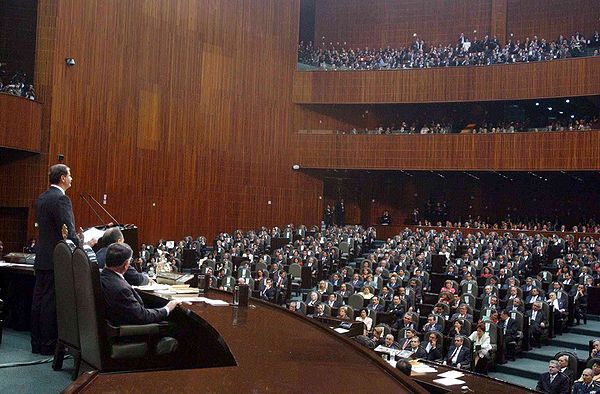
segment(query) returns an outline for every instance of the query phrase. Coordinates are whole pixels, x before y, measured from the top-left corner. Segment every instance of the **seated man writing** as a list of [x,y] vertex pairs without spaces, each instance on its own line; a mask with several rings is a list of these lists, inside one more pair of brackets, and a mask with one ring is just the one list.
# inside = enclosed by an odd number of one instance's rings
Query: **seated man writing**
[[128,269],[132,258],[132,250],[128,244],[124,243],[113,243],[107,248],[106,257],[106,265],[100,275],[103,298],[104,298],[107,318],[113,325],[134,324],[147,324],[159,322],[165,320],[169,314],[182,301],[174,300],[170,301],[167,305],[161,308],[153,309],[149,309],[145,307],[141,298],[123,276]]

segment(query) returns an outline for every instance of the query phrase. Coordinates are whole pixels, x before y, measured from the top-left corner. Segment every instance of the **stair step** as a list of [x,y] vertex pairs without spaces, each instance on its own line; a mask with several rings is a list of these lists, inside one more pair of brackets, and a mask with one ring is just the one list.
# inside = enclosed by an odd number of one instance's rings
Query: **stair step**
[[538,380],[541,373],[546,372],[548,367],[547,361],[534,360],[530,359],[519,359],[514,362],[509,362],[503,365],[496,365],[496,372],[504,374],[516,376],[534,380]]
[[589,347],[588,342],[582,343],[581,342],[568,339],[564,339],[559,336],[551,340],[550,345],[562,348],[562,350],[567,351],[572,351],[576,348],[579,353],[581,351],[587,353]]
[[535,389],[539,378],[533,379],[527,378],[519,376],[497,372],[489,372],[489,376],[506,382],[510,382],[530,389]]
[[534,348],[530,351],[524,352],[521,355],[523,358],[547,362],[554,358],[555,354],[561,351],[566,350],[562,347],[552,346],[544,346],[541,348]]
[[[582,335],[589,337],[589,340],[593,339],[599,336],[600,334],[600,327],[592,328],[594,327],[588,327],[585,325],[581,325],[579,326],[571,327],[569,330],[570,333]],[[591,322],[588,322],[588,326],[589,324]],[[596,325],[593,326],[597,326],[597,323]]]

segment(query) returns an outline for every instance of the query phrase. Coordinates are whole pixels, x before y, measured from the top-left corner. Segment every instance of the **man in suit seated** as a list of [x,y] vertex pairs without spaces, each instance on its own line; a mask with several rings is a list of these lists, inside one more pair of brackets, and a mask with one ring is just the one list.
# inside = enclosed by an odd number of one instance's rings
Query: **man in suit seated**
[[571,387],[576,379],[575,372],[569,368],[568,367],[569,361],[569,357],[566,355],[562,355],[557,358],[560,368],[560,372],[566,375],[569,379],[569,387]]
[[124,278],[124,274],[128,269],[133,254],[131,248],[126,243],[114,243],[107,248],[105,269],[103,269],[100,275],[103,298],[104,298],[107,318],[113,325],[134,324],[147,324],[159,322],[165,320],[170,313],[182,301],[174,300],[170,301],[165,307],[153,309],[145,308],[142,300],[136,292]]
[[426,324],[423,327],[421,331],[425,334],[431,331],[436,331],[441,332],[441,327],[437,322],[437,318],[433,315],[429,315],[427,319],[428,319]]
[[471,322],[473,322],[473,317],[470,313],[469,315],[468,312],[466,304],[461,304],[458,309],[458,311],[451,316],[450,321],[452,322],[458,319],[467,320]]
[[427,359],[427,353],[424,348],[420,345],[420,339],[416,336],[414,336],[410,341],[410,347],[408,350],[412,351],[413,353],[410,357],[414,359],[420,358],[418,359]]
[[430,333],[427,338],[428,338],[428,342],[425,348],[427,355],[427,360],[431,361],[435,361],[443,359],[442,355],[441,348],[438,344],[438,336],[434,333]]
[[405,338],[403,338],[399,339],[399,348],[402,350],[406,350],[410,348],[411,340],[415,335],[415,331],[411,329],[409,329],[405,331]]
[[[102,242],[105,246],[98,250],[96,257],[99,269],[103,269],[105,265],[107,251],[109,246],[114,243],[124,243],[124,237],[120,229],[116,227],[114,227],[105,231],[104,235],[101,238]],[[151,283],[155,283],[148,276],[146,273],[139,273],[131,264],[123,276],[127,282],[133,286],[142,286]]]
[[449,365],[454,367],[468,369],[470,365],[471,361],[471,354],[470,350],[463,346],[464,340],[462,336],[457,336],[454,340],[454,345],[450,346],[448,350],[447,356],[444,362],[445,365]]
[[503,310],[500,315],[501,321],[500,327],[503,331],[504,337],[503,336],[504,347],[507,357],[508,357],[514,360],[515,354],[515,349],[508,344],[517,340],[518,332],[518,324],[516,320],[511,318],[507,310]]
[[324,317],[326,316],[325,312],[325,308],[324,304],[320,303],[315,307],[314,314],[313,313],[312,317]]
[[550,360],[548,367],[548,372],[543,373],[540,377],[535,389],[544,393],[553,394],[569,394],[569,381],[568,377],[560,372],[560,367],[558,361],[554,360]]
[[541,301],[545,299],[541,296],[540,297],[539,291],[537,288],[533,288],[530,292],[526,299],[526,304],[532,304],[538,301]]
[[541,347],[540,338],[542,331],[547,328],[549,324],[547,320],[547,317],[543,310],[541,301],[536,301],[532,306],[531,310],[527,311],[527,315],[529,319],[530,335],[530,342],[538,347]]
[[333,293],[331,294],[330,294],[328,299],[327,304],[330,308],[335,309],[336,309],[343,305],[342,304],[338,299],[337,295]]
[[575,394],[589,394],[595,392],[600,392],[600,384],[592,380],[593,376],[593,372],[591,368],[587,368],[582,372],[582,380],[574,383],[572,393]]
[[273,303],[275,303],[276,299],[277,291],[273,286],[273,280],[269,278],[268,280],[267,278],[266,284],[262,290],[260,292],[260,298],[263,300]]
[[376,296],[372,298],[371,303],[366,308],[375,312],[379,313],[384,311],[384,305],[380,304],[379,300],[380,299]]
[[392,334],[388,334],[385,336],[384,345],[386,347],[392,349],[398,349],[398,344],[395,342],[394,337]]
[[524,306],[521,299],[520,298],[516,298],[512,300],[512,305],[511,305],[507,307],[509,311],[517,311],[521,313],[525,313]]
[[351,296],[354,292],[351,290],[349,290],[348,286],[345,282],[340,285],[340,289],[338,293],[342,298],[347,298]]

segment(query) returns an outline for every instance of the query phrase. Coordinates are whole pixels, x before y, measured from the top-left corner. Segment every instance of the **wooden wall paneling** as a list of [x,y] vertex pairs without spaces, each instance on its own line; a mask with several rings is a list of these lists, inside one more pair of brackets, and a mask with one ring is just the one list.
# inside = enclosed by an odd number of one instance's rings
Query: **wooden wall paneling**
[[594,76],[600,74],[600,56],[589,58],[569,59],[535,63],[473,67],[437,68],[417,70],[379,71],[313,72],[295,72],[293,100],[297,104],[419,103],[510,100],[595,95],[600,91],[600,80]]
[[[320,218],[322,182],[291,169],[297,138],[291,127],[295,115],[291,97],[297,38],[299,2],[190,0],[175,2],[140,0],[107,4],[98,0],[87,1],[61,0],[58,15],[52,118],[50,157],[63,152],[74,173],[73,197],[85,190],[102,202],[102,195],[107,194],[106,208],[121,222],[138,224],[142,240],[152,242],[160,238],[176,239],[188,234],[213,236],[216,232],[287,223],[316,223]],[[99,221],[82,202],[73,198],[77,224],[90,225]],[[75,58],[78,65],[68,68],[58,60],[66,54]]]
[[498,171],[523,170],[600,170],[600,164],[597,159],[600,152],[600,131],[589,132],[564,132],[499,134],[477,135],[470,134],[438,135],[405,135],[397,136],[375,135],[300,135],[296,159],[302,168],[337,169],[452,170],[494,170]]
[[335,46],[342,46],[345,41],[348,47],[355,48],[404,47],[413,42],[415,33],[429,45],[433,45],[455,43],[462,32],[469,37],[477,36],[481,38],[490,32],[490,18],[492,7],[492,0],[479,1],[473,0],[457,0],[453,1],[439,0],[350,0],[346,1],[326,0],[318,0],[315,9],[315,44],[320,45],[324,42],[328,47],[331,41]]
[[40,103],[20,97],[4,94],[0,94],[0,147],[11,148],[20,150],[39,153],[41,146],[41,125],[42,107]]
[[522,41],[527,37],[531,38],[535,35],[548,41],[555,40],[562,34],[568,39],[578,31],[591,38],[595,30],[599,30],[600,12],[600,6],[597,0],[575,0],[571,1],[551,0],[507,0],[507,33],[513,33],[515,37]]
[[491,9],[491,19],[490,36],[492,37],[496,36],[499,42],[499,43],[503,44],[507,42],[507,0],[492,0]]

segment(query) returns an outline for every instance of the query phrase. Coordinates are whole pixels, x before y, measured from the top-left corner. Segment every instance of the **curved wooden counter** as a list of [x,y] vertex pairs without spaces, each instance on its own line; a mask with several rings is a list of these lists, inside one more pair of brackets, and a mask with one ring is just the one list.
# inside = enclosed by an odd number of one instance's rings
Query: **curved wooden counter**
[[600,72],[600,57],[580,58],[527,63],[421,69],[378,71],[296,71],[294,75],[293,90],[293,102],[298,104],[366,104],[458,102],[533,99],[557,97],[569,97],[600,94],[600,79],[596,77]]
[[[202,304],[186,306],[194,315],[210,324],[220,335],[234,356],[237,366],[232,367],[142,372],[119,374],[84,374],[66,390],[70,392],[99,393],[114,392],[145,393],[161,393],[168,392],[187,393],[298,392],[312,393],[342,391],[367,392],[428,393],[424,389],[391,367],[375,354],[316,322],[273,305],[251,298],[250,308],[213,307]],[[210,297],[231,301],[231,295],[223,292],[211,291]]]
[[42,104],[38,102],[21,97],[0,93],[0,147],[9,148],[25,151],[39,153],[41,148],[41,132],[42,110]]

